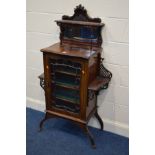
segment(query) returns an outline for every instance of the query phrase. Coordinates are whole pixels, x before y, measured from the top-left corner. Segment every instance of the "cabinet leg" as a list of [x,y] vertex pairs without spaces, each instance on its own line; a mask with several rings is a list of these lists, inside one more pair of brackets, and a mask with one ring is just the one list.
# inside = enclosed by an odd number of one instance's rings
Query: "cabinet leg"
[[95,116],[99,122],[101,127],[101,130],[103,130],[104,126],[103,122],[97,111],[96,111],[94,115],[95,115]]
[[46,120],[52,117],[50,116],[46,113],[44,118],[42,120],[39,125],[39,132],[42,131],[43,125]]
[[94,148],[96,148],[95,142],[91,133],[89,130],[87,125],[85,124],[80,124],[80,126],[84,131],[87,135],[90,141],[92,148],[96,149]]

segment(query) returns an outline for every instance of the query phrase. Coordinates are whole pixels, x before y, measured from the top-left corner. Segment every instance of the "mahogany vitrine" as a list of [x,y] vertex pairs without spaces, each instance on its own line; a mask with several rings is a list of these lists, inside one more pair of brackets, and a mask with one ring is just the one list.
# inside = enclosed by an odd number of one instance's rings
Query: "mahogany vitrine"
[[40,126],[41,131],[44,121],[50,118],[57,117],[68,119],[74,122],[80,126],[87,134],[93,147],[95,147],[95,143],[92,135],[89,130],[87,125],[90,119],[93,115],[97,118],[101,126],[102,131],[103,129],[103,124],[102,120],[98,114],[97,109],[97,96],[100,90],[108,88],[108,85],[112,76],[111,72],[106,69],[103,65],[101,56],[102,50],[102,37],[101,32],[104,25],[99,18],[90,18],[87,13],[87,12],[83,6],[80,5],[75,8],[73,16],[63,16],[61,20],[56,20],[57,25],[60,27],[60,42],[57,43],[46,48],[41,49],[41,52],[43,52],[44,70],[43,74],[39,76],[40,82],[41,87],[45,90],[46,110],[45,118],[41,121]]

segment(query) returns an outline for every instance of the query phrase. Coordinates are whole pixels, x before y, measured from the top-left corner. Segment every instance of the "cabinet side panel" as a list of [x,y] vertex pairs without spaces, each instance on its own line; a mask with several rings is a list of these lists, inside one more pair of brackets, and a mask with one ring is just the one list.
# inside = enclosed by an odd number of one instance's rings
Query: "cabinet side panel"
[[82,68],[82,72],[81,87],[81,94],[80,92],[81,98],[81,116],[82,120],[86,121],[86,114],[88,99],[87,101],[88,96],[86,95],[88,95],[87,90],[88,92],[88,61],[86,60],[84,61],[82,61],[83,66]]
[[[93,56],[89,61],[88,70],[88,85],[94,80],[95,80],[98,75],[99,71],[98,65],[99,63],[99,53],[95,55],[94,54],[94,58]],[[91,112],[95,107],[96,105],[96,95],[94,95],[94,98],[90,99],[89,96],[91,96],[93,92],[87,91],[88,95],[88,104],[86,114],[87,119],[88,117]]]
[[97,74],[97,57],[95,56],[93,57],[89,60],[88,72],[89,76],[89,84],[96,78]]

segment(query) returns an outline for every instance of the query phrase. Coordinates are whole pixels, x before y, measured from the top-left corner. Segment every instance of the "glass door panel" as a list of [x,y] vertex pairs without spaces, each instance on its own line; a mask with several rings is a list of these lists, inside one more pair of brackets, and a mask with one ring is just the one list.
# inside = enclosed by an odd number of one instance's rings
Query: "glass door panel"
[[81,64],[76,62],[69,61],[64,59],[50,59],[51,77],[51,82],[52,90],[51,94],[52,98],[52,107],[66,111],[75,113],[79,113],[80,111],[80,89],[81,71]]

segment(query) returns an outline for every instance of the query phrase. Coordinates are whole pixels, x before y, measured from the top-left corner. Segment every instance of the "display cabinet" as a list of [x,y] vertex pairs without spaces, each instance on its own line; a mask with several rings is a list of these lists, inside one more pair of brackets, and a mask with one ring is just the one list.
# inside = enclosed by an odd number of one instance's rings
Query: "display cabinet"
[[87,13],[87,12],[83,6],[80,5],[75,8],[73,16],[63,16],[61,20],[56,20],[57,25],[60,27],[60,42],[54,44],[49,47],[41,49],[41,52],[43,52],[44,68],[44,73],[39,76],[40,82],[41,87],[45,90],[46,110],[45,116],[40,125],[40,131],[42,127],[45,120],[55,117],[59,117],[67,119],[72,121],[80,126],[88,136],[93,147],[95,147],[95,143],[93,137],[88,128],[88,123],[90,119],[93,115],[97,118],[101,126],[102,131],[103,129],[103,124],[102,120],[98,114],[97,109],[97,96],[100,90],[107,88],[112,76],[111,72],[106,69],[103,65],[103,58],[101,58],[102,48],[102,37],[101,32],[104,25],[99,18],[90,18]]

